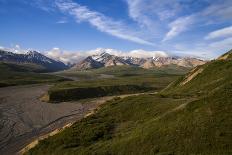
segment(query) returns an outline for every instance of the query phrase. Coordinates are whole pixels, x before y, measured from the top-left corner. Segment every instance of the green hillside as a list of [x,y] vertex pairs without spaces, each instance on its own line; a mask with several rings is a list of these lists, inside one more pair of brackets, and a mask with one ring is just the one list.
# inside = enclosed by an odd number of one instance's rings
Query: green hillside
[[0,87],[1,87],[16,85],[32,84],[39,83],[45,83],[52,82],[65,81],[65,79],[63,78],[52,75],[45,74],[41,74],[38,72],[43,72],[44,70],[44,68],[38,65],[32,64],[20,64],[8,63],[0,62],[0,72],[5,74],[1,74],[0,79]]
[[[219,90],[223,87],[227,85],[232,82],[232,52],[230,51],[223,55],[217,59],[207,63],[192,70],[187,74],[171,84],[164,90],[163,89],[162,94],[167,95],[183,95],[198,96],[207,95],[214,92]],[[221,59],[221,58],[226,56],[226,59]]]
[[197,68],[171,84],[159,94],[155,95],[147,95],[133,96],[122,99],[118,98],[107,102],[95,114],[84,119],[76,123],[69,128],[56,135],[39,142],[39,145],[32,149],[26,154],[61,154],[65,155],[72,154],[104,154],[121,155],[127,154],[178,155],[232,155],[232,76],[231,72],[232,68],[231,53],[227,53],[226,58],[215,60]]

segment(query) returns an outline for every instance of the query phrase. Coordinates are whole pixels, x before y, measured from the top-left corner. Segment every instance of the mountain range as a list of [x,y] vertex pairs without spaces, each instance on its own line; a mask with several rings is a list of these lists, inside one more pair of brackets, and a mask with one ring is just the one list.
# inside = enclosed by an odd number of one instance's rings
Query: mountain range
[[19,64],[33,64],[37,65],[41,68],[43,68],[42,70],[45,72],[49,72],[63,70],[68,69],[68,66],[63,63],[64,62],[57,61],[47,57],[40,53],[36,51],[29,51],[24,54],[20,54],[11,52],[4,50],[0,50],[0,62],[14,63]]
[[103,51],[102,53],[88,56],[80,62],[72,65],[72,66],[64,64],[63,62],[50,58],[36,51],[29,51],[23,54],[16,53],[5,50],[0,50],[0,62],[5,62],[23,64],[27,63],[31,64],[35,64],[39,66],[44,69],[42,70],[45,72],[51,72],[63,70],[68,69],[71,67],[71,69],[78,70],[82,70],[95,69],[104,67],[115,66],[121,66],[123,65],[139,67],[147,69],[164,67],[168,66],[173,65],[189,68],[204,64],[206,61],[197,58],[187,57],[182,57],[162,55],[154,57],[142,58],[130,56],[117,56]]
[[197,58],[186,57],[168,56],[150,57],[146,58],[142,58],[126,56],[117,56],[104,52],[99,54],[89,56],[79,63],[78,64],[74,65],[73,69],[81,70],[94,69],[103,67],[127,65],[141,67],[146,69],[155,68],[159,67],[158,68],[166,66],[173,65],[184,67],[192,68],[205,63],[205,61]]

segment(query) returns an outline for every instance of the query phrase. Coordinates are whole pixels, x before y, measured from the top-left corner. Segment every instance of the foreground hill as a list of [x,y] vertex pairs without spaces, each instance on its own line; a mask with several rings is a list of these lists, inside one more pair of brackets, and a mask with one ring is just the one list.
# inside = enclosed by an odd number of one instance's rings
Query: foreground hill
[[207,63],[201,66],[199,66],[193,69],[187,74],[178,80],[167,87],[163,92],[163,94],[182,95],[195,95],[199,96],[208,95],[211,93],[219,91],[225,87],[230,85],[232,81],[232,51],[228,52],[217,59]]
[[197,155],[228,155],[232,153],[232,94],[232,67],[231,52],[229,52],[218,59],[198,67],[172,84],[160,93],[156,95],[143,95],[130,97],[122,99],[118,98],[108,102],[104,105],[94,114],[76,123],[69,128],[58,134],[42,141],[34,148],[30,150],[27,154],[115,154],[139,154],[176,155],[184,155],[188,154]]
[[163,56],[147,58],[129,57],[117,56],[104,52],[103,53],[96,55],[89,56],[85,59],[79,63],[75,65],[72,69],[81,70],[95,69],[98,68],[113,66],[123,66],[121,65],[135,66],[147,69],[165,67],[172,65],[175,65],[181,67],[191,68],[205,63],[205,61],[195,58],[183,58],[179,57]]
[[35,66],[36,65],[44,69],[42,70],[38,70],[44,72],[49,72],[63,70],[68,68],[65,64],[59,61],[56,61],[52,59],[47,57],[40,53],[35,51],[28,51],[27,53],[23,54],[19,54],[3,50],[0,50],[0,62],[12,63],[21,64],[30,64]]

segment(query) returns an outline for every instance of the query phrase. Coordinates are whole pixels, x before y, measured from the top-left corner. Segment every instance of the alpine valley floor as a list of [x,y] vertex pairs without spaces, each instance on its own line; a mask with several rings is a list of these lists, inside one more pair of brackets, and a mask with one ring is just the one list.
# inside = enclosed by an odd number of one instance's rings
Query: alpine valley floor
[[59,133],[42,141],[28,152],[25,154],[116,154],[134,154],[179,155],[228,155],[232,154],[232,87],[232,52],[230,51],[217,59],[195,68],[174,82],[157,94],[147,94],[122,98],[116,98],[106,103],[94,114],[77,122],[70,127]]

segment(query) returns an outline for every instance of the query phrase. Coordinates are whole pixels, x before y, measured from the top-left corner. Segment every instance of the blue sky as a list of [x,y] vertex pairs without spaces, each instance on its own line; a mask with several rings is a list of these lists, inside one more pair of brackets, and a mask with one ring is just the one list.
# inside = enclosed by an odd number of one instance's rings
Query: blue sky
[[164,51],[168,53],[174,54],[195,55],[200,57],[213,58],[232,48],[232,0],[0,0],[0,16],[1,22],[0,35],[0,46],[12,48],[16,46],[26,49],[37,49],[41,51],[48,51],[55,48],[73,52],[78,51],[86,51],[98,48],[106,48],[117,49],[121,51],[129,51],[137,49],[142,49],[145,51]]

